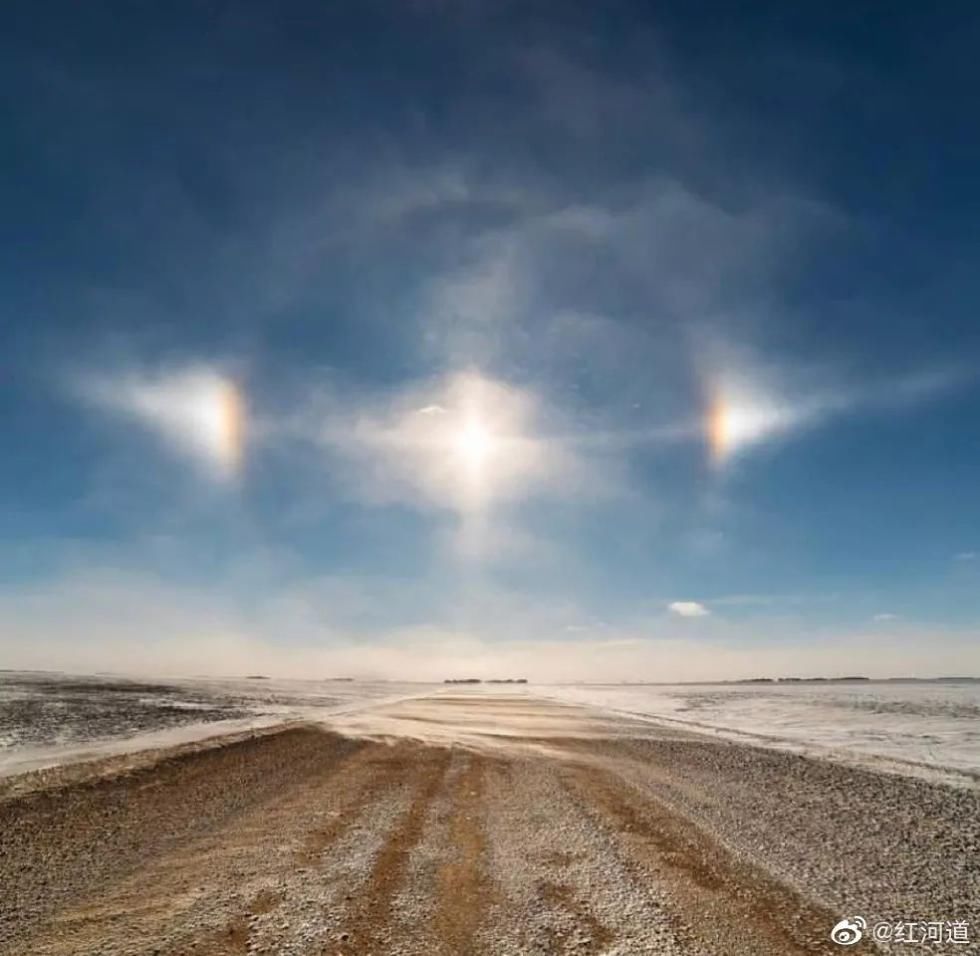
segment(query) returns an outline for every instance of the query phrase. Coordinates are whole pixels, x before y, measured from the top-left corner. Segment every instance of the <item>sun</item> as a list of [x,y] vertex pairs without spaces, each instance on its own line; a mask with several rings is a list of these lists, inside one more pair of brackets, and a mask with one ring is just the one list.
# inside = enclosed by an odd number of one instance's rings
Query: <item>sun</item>
[[472,370],[454,374],[410,396],[405,405],[408,414],[378,432],[390,449],[391,461],[406,471],[408,479],[428,497],[470,519],[487,519],[500,503],[522,495],[529,484],[539,481],[549,466],[548,443],[532,429],[535,407],[532,395]]
[[484,422],[478,419],[471,419],[464,422],[455,436],[454,441],[455,450],[463,464],[468,471],[477,473],[482,472],[492,454],[495,442],[493,434]]

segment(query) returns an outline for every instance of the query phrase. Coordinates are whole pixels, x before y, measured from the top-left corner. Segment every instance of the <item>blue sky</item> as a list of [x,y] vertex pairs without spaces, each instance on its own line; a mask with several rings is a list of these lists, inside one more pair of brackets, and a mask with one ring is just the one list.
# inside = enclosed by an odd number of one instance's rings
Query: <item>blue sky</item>
[[864,671],[875,674],[980,673],[980,376],[976,68],[980,18],[965,6],[852,7],[697,4],[418,2],[411,3],[13,4],[2,44],[3,134],[0,392],[0,655],[9,665],[179,672],[432,677],[521,673],[535,679],[690,679]]

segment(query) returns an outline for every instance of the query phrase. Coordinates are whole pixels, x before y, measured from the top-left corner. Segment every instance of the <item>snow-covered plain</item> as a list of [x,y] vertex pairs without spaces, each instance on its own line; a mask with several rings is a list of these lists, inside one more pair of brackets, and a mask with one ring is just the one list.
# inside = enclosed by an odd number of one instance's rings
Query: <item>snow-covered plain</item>
[[541,695],[645,718],[719,736],[903,772],[940,769],[980,780],[980,681],[876,681],[846,682],[829,681],[744,684],[664,685],[580,685],[535,688]]
[[73,762],[189,743],[225,734],[256,730],[293,720],[324,721],[329,717],[432,692],[436,685],[365,681],[230,679],[163,680],[145,677],[79,676],[53,673],[0,671],[0,777]]
[[[445,694],[471,696],[518,694],[581,705],[607,721],[629,716],[631,728],[665,726],[819,756],[900,773],[943,778],[967,786],[980,786],[980,681],[797,682],[746,684],[661,685],[452,685],[385,682],[228,679],[164,680],[0,672],[0,776],[104,755],[131,753],[294,720],[317,721],[351,733],[388,715],[399,701]],[[469,722],[493,720],[493,711],[480,708]],[[453,738],[453,728],[443,728],[448,740]],[[458,739],[466,737],[461,723]]]

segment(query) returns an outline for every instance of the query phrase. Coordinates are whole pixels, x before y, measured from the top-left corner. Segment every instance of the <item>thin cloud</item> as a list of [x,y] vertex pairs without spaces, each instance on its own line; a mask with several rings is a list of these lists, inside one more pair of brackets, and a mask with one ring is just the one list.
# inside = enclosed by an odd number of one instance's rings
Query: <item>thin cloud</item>
[[825,603],[837,600],[838,594],[782,594],[748,593],[724,595],[711,598],[707,603],[713,606],[756,607],[764,607],[794,605],[802,605],[814,603]]

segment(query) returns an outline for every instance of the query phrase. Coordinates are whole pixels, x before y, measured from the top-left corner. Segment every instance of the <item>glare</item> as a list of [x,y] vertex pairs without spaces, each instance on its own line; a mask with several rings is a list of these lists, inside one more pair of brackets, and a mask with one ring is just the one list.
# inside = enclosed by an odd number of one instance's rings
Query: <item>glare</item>
[[368,466],[358,470],[359,492],[373,500],[419,502],[456,513],[467,554],[481,553],[491,540],[501,540],[496,524],[506,508],[562,474],[565,455],[560,443],[540,431],[539,405],[535,393],[468,368],[426,381],[353,414],[327,415],[319,439],[353,463]]
[[[495,504],[521,494],[528,484],[539,481],[549,466],[547,443],[533,432],[534,403],[532,395],[468,369],[435,382],[410,397],[410,411],[404,417],[397,415],[374,433],[390,451],[388,466],[408,474],[409,482],[429,498],[466,516],[485,515]],[[362,437],[371,433],[361,426]]]
[[455,443],[457,451],[464,463],[470,470],[479,471],[484,467],[492,451],[494,443],[493,437],[485,424],[477,420],[470,420],[465,423],[456,436]]

